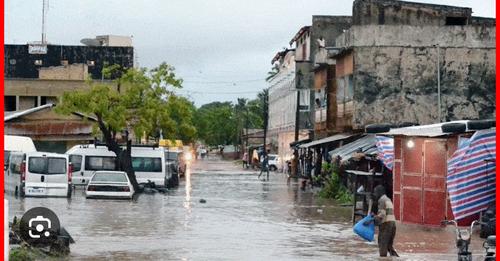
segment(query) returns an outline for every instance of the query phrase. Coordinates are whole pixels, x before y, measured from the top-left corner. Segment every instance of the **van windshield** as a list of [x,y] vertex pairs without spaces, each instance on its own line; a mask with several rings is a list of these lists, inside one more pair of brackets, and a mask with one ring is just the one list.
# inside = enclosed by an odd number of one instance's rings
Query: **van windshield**
[[66,174],[66,158],[40,157],[29,157],[28,167],[28,171],[31,173],[51,175],[54,174]]
[[137,157],[132,157],[132,164],[134,171],[143,172],[162,172],[161,158],[138,157]]

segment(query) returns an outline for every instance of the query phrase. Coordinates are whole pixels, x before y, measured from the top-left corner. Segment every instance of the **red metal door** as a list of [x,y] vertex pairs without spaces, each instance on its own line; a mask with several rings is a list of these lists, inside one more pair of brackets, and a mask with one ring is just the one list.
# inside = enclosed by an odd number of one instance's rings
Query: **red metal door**
[[[422,186],[423,158],[422,154],[423,144],[423,139],[404,138],[401,143],[402,149],[402,156],[401,185],[401,220],[404,222],[421,224],[423,221],[423,200],[422,202],[423,194]],[[409,142],[413,145],[408,146]]]
[[446,199],[447,201],[446,186],[447,158],[446,140],[438,139],[428,139],[424,141],[423,152],[424,163],[423,184],[423,223],[431,225],[439,225],[442,220],[446,219],[447,215],[447,208]]

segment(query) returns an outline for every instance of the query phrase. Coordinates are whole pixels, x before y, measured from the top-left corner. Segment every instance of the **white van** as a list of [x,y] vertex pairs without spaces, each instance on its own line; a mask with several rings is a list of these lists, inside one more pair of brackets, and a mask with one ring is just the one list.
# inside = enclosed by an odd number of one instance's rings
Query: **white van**
[[8,135],[4,135],[4,170],[7,170],[7,168],[9,164],[9,157],[11,152],[35,152],[36,148],[31,138],[30,137],[20,136]]
[[104,146],[97,146],[86,144],[82,145],[77,145],[68,150],[66,153],[69,157],[69,159],[72,164],[73,171],[72,176],[72,181],[74,185],[86,185],[89,181],[95,171],[106,170],[112,171],[116,169],[116,156],[114,152],[110,151]]
[[135,172],[138,183],[148,183],[148,181],[154,182],[158,186],[166,186],[168,183],[168,181],[171,177],[171,172],[166,171],[166,165],[165,152],[164,148],[158,147],[132,147],[131,155],[132,157],[132,165]]
[[10,161],[8,170],[7,170],[9,178],[12,182],[6,187],[11,188],[22,197],[26,196],[41,197],[71,197],[71,167],[68,156],[64,154],[60,154],[43,152],[29,152],[25,153],[19,152],[12,152],[10,156]]
[[[116,156],[114,152],[108,150],[106,146],[102,145],[85,144],[83,145],[76,145],[65,153],[70,156],[70,160],[73,165],[73,184],[78,185],[87,185],[90,179],[95,171],[106,170],[110,171],[117,170],[116,163]],[[164,149],[160,147],[146,147],[132,146],[132,163],[138,183],[147,183],[149,180],[159,186],[165,186],[171,177],[171,173],[166,170],[166,163]]]

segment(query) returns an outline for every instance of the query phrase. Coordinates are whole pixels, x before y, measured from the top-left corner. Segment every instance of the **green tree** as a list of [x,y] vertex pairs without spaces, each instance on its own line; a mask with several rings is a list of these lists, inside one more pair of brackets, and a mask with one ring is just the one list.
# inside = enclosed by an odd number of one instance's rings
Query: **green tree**
[[[137,137],[146,136],[146,137],[155,136],[161,131],[166,137],[174,138],[182,132],[186,139],[194,137],[194,129],[189,120],[189,114],[176,106],[187,106],[186,100],[178,97],[172,92],[176,88],[181,88],[182,80],[175,75],[174,68],[166,63],[162,64],[152,70],[131,68],[125,71],[115,66],[102,71],[107,75],[112,75],[121,70],[120,76],[116,81],[116,88],[99,82],[88,81],[90,89],[85,91],[65,92],[61,98],[56,108],[56,112],[66,115],[76,111],[96,118],[98,128],[107,147],[117,155],[116,164],[118,170],[126,171],[135,189],[139,188],[132,165],[131,154],[131,140],[129,134],[132,130]],[[116,134],[121,133],[126,142],[125,148],[120,145]]]

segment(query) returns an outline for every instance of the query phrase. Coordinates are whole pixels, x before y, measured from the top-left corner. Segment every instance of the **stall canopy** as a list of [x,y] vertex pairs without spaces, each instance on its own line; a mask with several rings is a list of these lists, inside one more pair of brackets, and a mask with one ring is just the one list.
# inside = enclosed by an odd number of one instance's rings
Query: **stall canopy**
[[290,142],[290,147],[293,148],[302,144],[307,143],[311,141],[311,139],[305,139],[303,140],[295,141],[291,143]]
[[307,143],[305,143],[299,146],[299,148],[306,148],[318,146],[320,145],[338,141],[342,140],[355,136],[355,134],[347,133],[341,133],[343,134],[338,134],[325,138],[317,140]]
[[373,155],[377,154],[377,149],[376,144],[377,140],[374,134],[369,134],[359,139],[329,152],[329,156],[333,158],[339,156],[341,157],[342,161],[350,159],[359,148],[362,152],[368,155]]
[[469,139],[462,139],[459,143],[459,147],[448,162],[448,173],[446,183],[452,209],[455,219],[459,220],[487,209],[488,206],[495,201],[496,185],[495,166],[496,152],[495,129],[478,131]]

